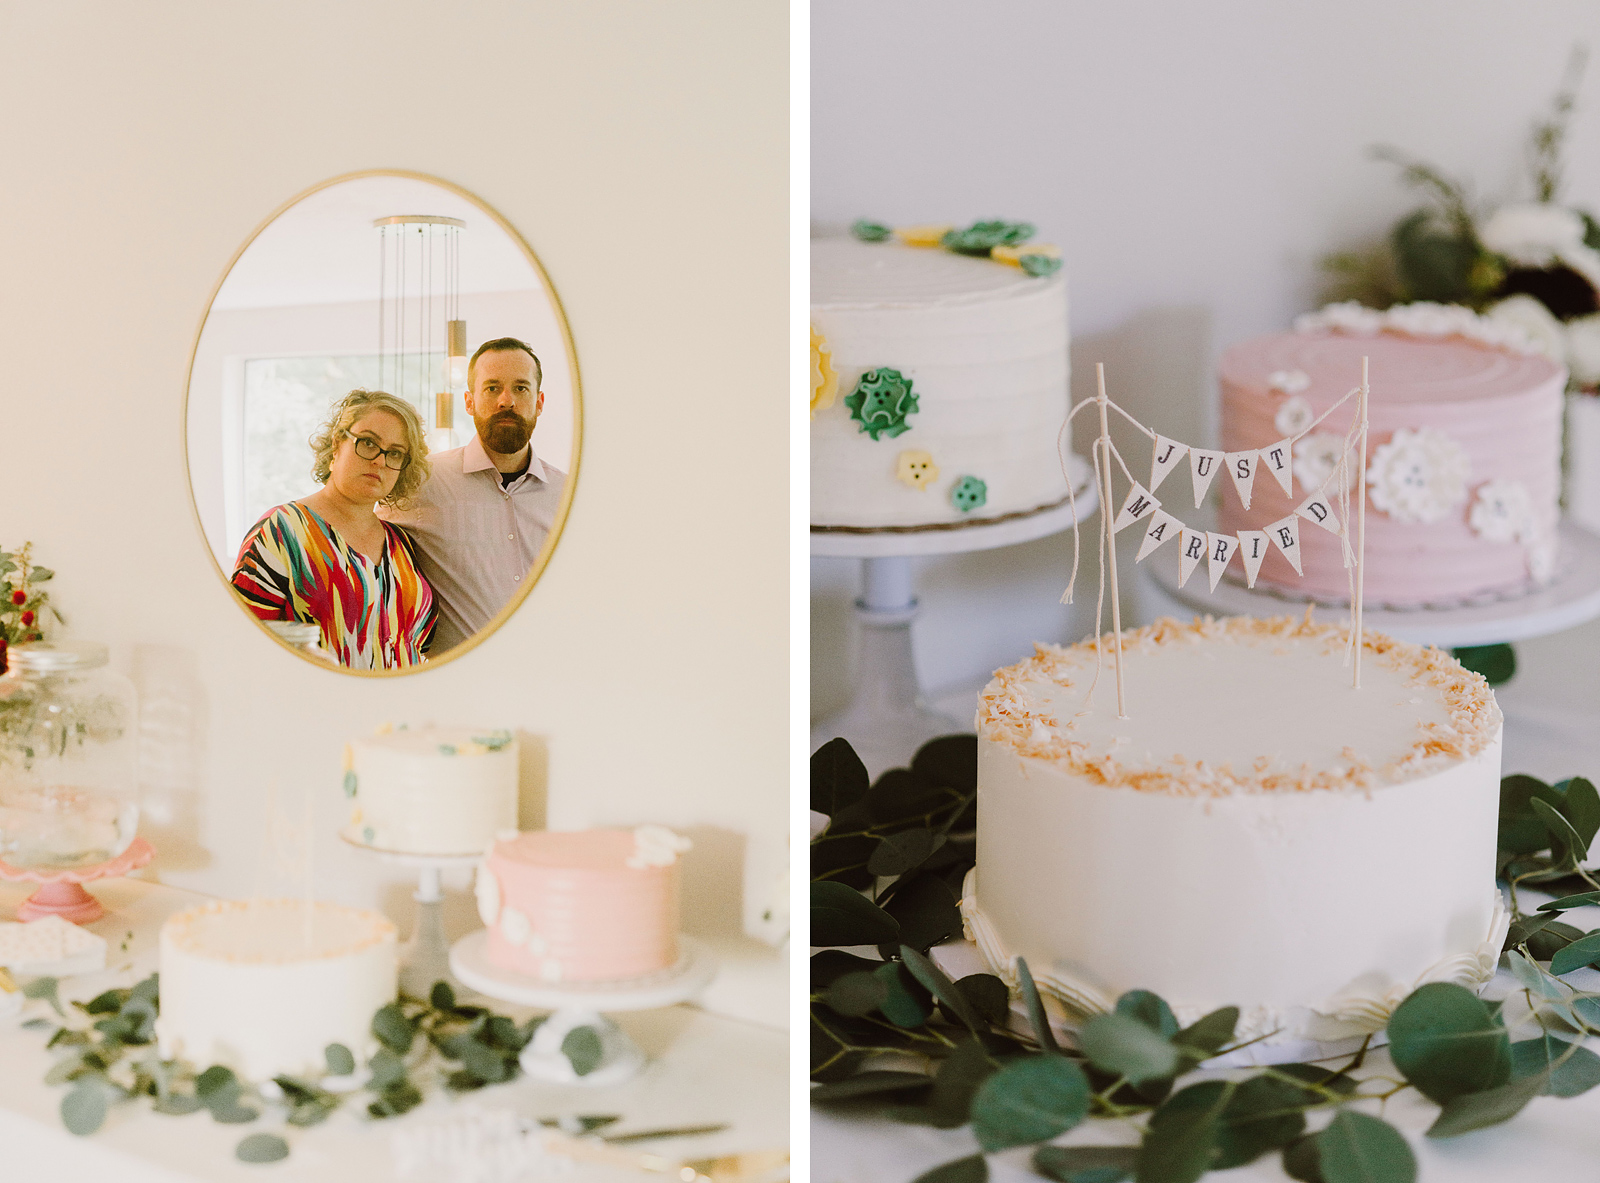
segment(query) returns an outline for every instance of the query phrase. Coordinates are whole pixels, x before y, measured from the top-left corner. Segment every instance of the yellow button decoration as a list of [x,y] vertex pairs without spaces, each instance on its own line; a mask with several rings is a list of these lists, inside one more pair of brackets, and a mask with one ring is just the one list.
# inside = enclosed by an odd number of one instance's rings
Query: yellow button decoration
[[1060,258],[1060,249],[1052,244],[1028,243],[1019,245],[1002,245],[992,248],[990,255],[992,259],[1020,267],[1023,255],[1037,255],[1053,258]]
[[814,418],[817,410],[831,407],[836,399],[838,388],[838,378],[831,362],[831,354],[827,347],[825,338],[812,326],[810,332],[811,368],[810,414]]
[[893,230],[893,235],[906,245],[929,248],[940,247],[945,234],[955,228],[950,224],[931,224],[906,227],[898,227]]
[[923,490],[938,477],[940,471],[929,452],[921,450],[908,450],[899,454],[897,461],[896,475],[899,480],[914,489]]

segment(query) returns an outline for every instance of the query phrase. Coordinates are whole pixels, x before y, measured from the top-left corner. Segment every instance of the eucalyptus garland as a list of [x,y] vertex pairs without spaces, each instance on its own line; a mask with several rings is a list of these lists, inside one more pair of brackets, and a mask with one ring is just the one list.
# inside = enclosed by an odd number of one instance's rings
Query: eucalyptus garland
[[[249,1124],[271,1105],[283,1110],[286,1123],[297,1128],[317,1125],[348,1102],[363,1104],[368,1118],[383,1119],[399,1116],[422,1103],[425,1085],[442,1074],[447,1090],[458,1094],[514,1079],[521,1073],[518,1057],[544,1019],[536,1016],[521,1024],[481,1006],[459,1004],[448,982],[436,982],[427,1001],[403,996],[375,1012],[370,1031],[379,1044],[364,1079],[358,1079],[352,1050],[338,1043],[326,1047],[325,1073],[312,1077],[278,1075],[268,1085],[252,1085],[221,1064],[199,1070],[185,1061],[162,1059],[155,1045],[155,1022],[159,1012],[159,976],[154,974],[132,987],[107,990],[91,1000],[62,1006],[55,977],[39,977],[24,987],[27,996],[46,1000],[62,1021],[58,1025],[38,1017],[23,1025],[52,1031],[48,1045],[58,1055],[44,1082],[70,1086],[59,1107],[63,1123],[74,1134],[87,1136],[100,1129],[113,1103],[149,1098],[154,1112],[180,1116],[204,1109],[220,1124]],[[592,1027],[579,1026],[566,1033],[561,1048],[579,1077],[596,1069],[603,1054],[599,1035]],[[256,1133],[243,1138],[235,1155],[245,1162],[273,1162],[288,1156],[290,1146],[280,1134]]]
[[[1510,1120],[1536,1096],[1575,1097],[1600,1083],[1600,1058],[1580,1044],[1584,1036],[1600,1033],[1600,997],[1562,979],[1577,969],[1600,964],[1600,929],[1586,933],[1559,919],[1573,908],[1600,903],[1600,876],[1580,865],[1600,825],[1600,793],[1582,777],[1551,785],[1524,775],[1502,780],[1497,873],[1509,896],[1513,918],[1502,961],[1518,981],[1541,1035],[1512,1042],[1500,1004],[1449,982],[1424,985],[1403,1000],[1386,1025],[1393,1074],[1361,1073],[1368,1048],[1332,1064],[1290,1064],[1184,1079],[1205,1061],[1247,1045],[1235,1038],[1239,1008],[1226,1006],[1183,1028],[1164,999],[1141,989],[1122,995],[1112,1013],[1087,1018],[1070,1049],[1057,1043],[1025,961],[1017,961],[1028,1030],[1012,1030],[1007,986],[993,974],[974,974],[952,981],[928,957],[931,947],[961,934],[958,889],[974,858],[976,739],[969,735],[934,739],[904,768],[885,772],[875,783],[844,739],[825,744],[811,759],[811,808],[829,819],[812,844],[811,957],[812,1102],[940,1128],[971,1127],[981,1151],[927,1171],[915,1183],[981,1183],[988,1178],[987,1153],[1034,1146],[1031,1164],[1039,1176],[1068,1183],[1184,1183],[1276,1153],[1287,1176],[1310,1183],[1412,1183],[1418,1173],[1414,1153],[1397,1128],[1362,1109],[1412,1088],[1441,1107],[1426,1136],[1443,1139]],[[1139,1132],[1135,1145],[1055,1146],[1050,1141],[1092,1118],[1114,1118]],[[1518,905],[1519,886],[1559,895],[1525,914]],[[845,951],[875,945],[877,959]],[[1332,1114],[1311,1131],[1312,1114]]]

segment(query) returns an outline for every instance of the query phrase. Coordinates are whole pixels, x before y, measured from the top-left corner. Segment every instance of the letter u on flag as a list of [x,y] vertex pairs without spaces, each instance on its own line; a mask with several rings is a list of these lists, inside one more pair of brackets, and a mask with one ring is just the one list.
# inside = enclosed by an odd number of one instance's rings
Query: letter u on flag
[[1124,501],[1123,505],[1113,524],[1112,530],[1114,534],[1146,517],[1159,508],[1160,502],[1136,480]]
[[1195,508],[1200,508],[1207,491],[1223,461],[1223,452],[1191,448],[1190,453],[1195,499]]

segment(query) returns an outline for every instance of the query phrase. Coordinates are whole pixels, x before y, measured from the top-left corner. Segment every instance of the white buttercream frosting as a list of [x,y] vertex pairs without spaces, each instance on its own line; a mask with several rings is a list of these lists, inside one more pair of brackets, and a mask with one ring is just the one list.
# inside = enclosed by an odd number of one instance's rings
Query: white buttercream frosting
[[1298,316],[1293,324],[1296,332],[1309,333],[1330,330],[1356,335],[1368,336],[1389,332],[1421,338],[1463,337],[1517,353],[1537,353],[1541,351],[1526,331],[1514,322],[1479,315],[1466,306],[1421,302],[1396,306],[1383,311],[1368,308],[1354,301],[1326,305],[1319,311]]

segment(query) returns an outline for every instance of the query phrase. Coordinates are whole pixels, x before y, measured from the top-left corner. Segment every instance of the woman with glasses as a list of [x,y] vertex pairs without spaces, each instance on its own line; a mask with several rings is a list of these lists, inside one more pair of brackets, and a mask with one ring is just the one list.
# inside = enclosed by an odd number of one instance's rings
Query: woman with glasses
[[231,581],[235,589],[258,618],[319,624],[323,649],[345,667],[380,670],[420,665],[436,622],[433,590],[417,570],[412,540],[402,528],[377,518],[377,505],[403,508],[429,476],[424,427],[413,405],[386,392],[357,389],[336,404],[329,422],[309,441],[313,450],[312,475],[323,487],[305,498],[271,509],[245,537]]

